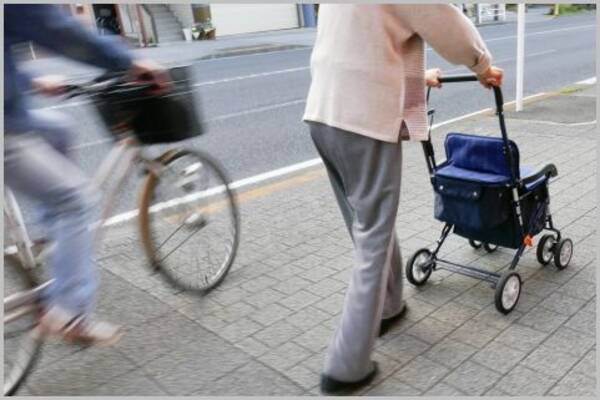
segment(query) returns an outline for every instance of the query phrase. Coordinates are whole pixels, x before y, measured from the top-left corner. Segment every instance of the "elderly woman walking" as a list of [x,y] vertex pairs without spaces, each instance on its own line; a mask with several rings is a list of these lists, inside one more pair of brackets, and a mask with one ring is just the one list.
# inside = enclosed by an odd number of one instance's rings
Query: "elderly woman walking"
[[330,342],[321,379],[321,391],[327,394],[342,394],[367,385],[377,374],[377,364],[370,359],[375,337],[383,334],[404,315],[406,307],[402,297],[401,255],[395,232],[395,220],[399,203],[401,176],[401,140],[423,141],[427,139],[425,85],[438,86],[439,70],[425,71],[425,41],[450,63],[464,65],[476,73],[484,86],[501,85],[502,71],[492,66],[490,54],[473,24],[453,5],[340,5],[322,4],[319,10],[318,32],[311,60],[312,81],[303,120],[309,123],[312,139],[326,167],[333,190],[355,248],[355,264],[346,294],[339,325]]

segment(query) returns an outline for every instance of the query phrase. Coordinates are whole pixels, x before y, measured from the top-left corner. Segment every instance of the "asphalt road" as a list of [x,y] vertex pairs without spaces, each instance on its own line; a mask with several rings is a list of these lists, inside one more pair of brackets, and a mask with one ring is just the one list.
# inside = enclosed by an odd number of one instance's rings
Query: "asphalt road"
[[[220,160],[234,181],[317,157],[305,125],[301,120],[310,80],[309,69],[310,47],[277,52],[200,61],[194,63],[197,91],[207,128],[206,135],[186,141],[185,145],[203,149]],[[525,95],[554,90],[595,75],[595,15],[589,14],[528,23],[526,27]],[[61,110],[73,116],[77,120],[78,133],[73,143],[72,154],[87,173],[93,174],[109,148],[101,123],[87,105],[65,105]],[[433,94],[432,104],[437,110],[437,122],[473,112],[492,105],[492,93],[475,83],[449,84]],[[506,101],[514,100],[515,91],[516,23],[482,26],[480,30],[494,58],[494,63],[505,70],[504,96]],[[427,49],[427,67],[439,67],[449,75],[468,71],[464,68],[453,66],[444,61],[434,50]],[[131,180],[115,214],[133,207],[138,186]],[[164,146],[154,146],[149,152],[158,154]]]

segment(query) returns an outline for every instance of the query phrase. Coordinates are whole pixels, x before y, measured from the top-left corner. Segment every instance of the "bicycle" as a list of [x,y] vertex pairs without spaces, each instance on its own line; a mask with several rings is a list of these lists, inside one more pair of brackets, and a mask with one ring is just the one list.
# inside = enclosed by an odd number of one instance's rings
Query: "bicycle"
[[[90,96],[114,137],[114,145],[91,180],[96,187],[101,187],[112,177],[116,184],[106,192],[101,219],[93,226],[95,243],[100,241],[101,225],[107,220],[116,196],[135,166],[140,166],[145,176],[137,212],[139,229],[142,246],[152,270],[157,272],[171,284],[181,289],[206,294],[221,283],[233,264],[239,243],[239,215],[235,197],[229,186],[229,179],[218,162],[202,151],[174,147],[155,158],[144,157],[143,147],[147,144],[171,141],[191,137],[190,132],[169,132],[170,137],[145,136],[153,127],[134,119],[140,115],[138,103],[150,102],[148,107],[155,113],[158,108],[181,107],[182,102],[166,104],[144,95],[149,88],[148,84],[130,84],[114,76],[105,76],[81,85],[68,86],[68,97]],[[35,272],[43,264],[45,256],[53,249],[48,245],[35,247],[30,238],[18,204],[12,192],[5,187],[5,235],[12,241],[4,246],[5,278],[4,320],[5,338],[5,372],[4,395],[14,394],[28,374],[40,350],[41,340],[35,333],[36,318],[39,312],[40,296],[51,281],[41,283]],[[174,83],[183,95],[190,95],[186,72],[179,67],[171,70],[171,75],[179,77]],[[14,356],[15,362],[8,362],[6,355]],[[183,107],[194,107],[193,102],[187,103]],[[164,126],[165,120],[153,123]],[[183,114],[179,113],[176,118],[181,119]],[[170,118],[160,113],[161,118]],[[179,260],[174,261],[175,252]],[[9,349],[7,343],[16,348]],[[171,121],[172,125],[182,124]],[[193,126],[188,122],[185,127]]]

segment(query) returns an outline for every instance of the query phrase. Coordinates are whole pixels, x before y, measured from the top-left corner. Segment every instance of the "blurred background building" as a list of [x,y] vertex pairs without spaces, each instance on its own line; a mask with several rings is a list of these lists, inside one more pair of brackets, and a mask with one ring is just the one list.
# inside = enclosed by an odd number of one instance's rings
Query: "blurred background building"
[[196,39],[190,34],[194,27],[212,27],[214,33],[210,38],[228,35],[315,26],[315,6],[310,4],[208,4],[154,4],[71,4],[63,5],[68,11],[79,18],[85,24],[103,34],[118,34],[141,46],[159,45]]

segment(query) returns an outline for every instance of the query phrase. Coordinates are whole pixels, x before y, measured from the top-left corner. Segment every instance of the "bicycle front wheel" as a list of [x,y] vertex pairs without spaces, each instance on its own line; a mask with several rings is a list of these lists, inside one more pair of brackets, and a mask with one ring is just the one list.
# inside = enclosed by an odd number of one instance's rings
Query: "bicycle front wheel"
[[234,194],[229,187],[229,180],[218,162],[202,152],[185,150],[168,151],[156,160],[163,166],[157,169],[150,167],[142,192],[140,206],[140,228],[143,245],[150,263],[171,284],[182,289],[200,292],[208,292],[222,282],[234,261],[239,242],[239,215]]
[[37,303],[26,299],[25,293],[36,286],[37,282],[35,276],[23,267],[15,255],[7,255],[5,248],[4,263],[4,375],[4,385],[3,392],[5,396],[13,395],[24,382],[33,367],[40,352],[42,342],[35,332],[35,327],[37,323],[38,309]]

